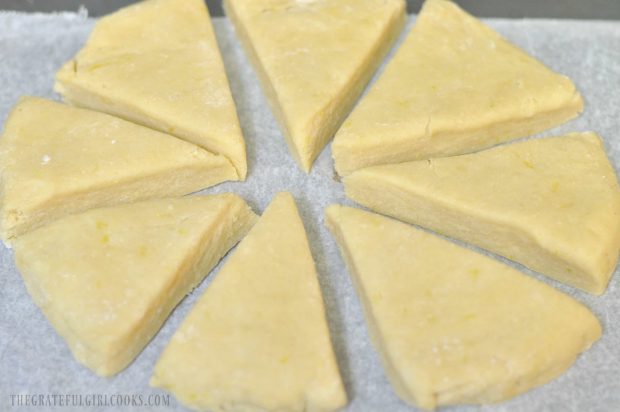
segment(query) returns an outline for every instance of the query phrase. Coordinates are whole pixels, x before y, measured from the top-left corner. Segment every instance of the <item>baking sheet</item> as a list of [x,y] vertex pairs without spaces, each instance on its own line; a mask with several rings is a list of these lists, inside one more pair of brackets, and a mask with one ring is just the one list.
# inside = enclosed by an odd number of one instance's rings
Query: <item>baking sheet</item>
[[[289,154],[259,86],[257,79],[237,41],[230,23],[222,18],[215,18],[214,23],[248,148],[249,176],[246,182],[225,183],[204,193],[236,192],[248,200],[256,212],[262,212],[277,191],[291,191],[296,197],[311,243],[328,312],[328,320],[341,371],[350,400],[347,411],[401,411],[414,409],[397,398],[387,381],[377,355],[370,345],[360,305],[333,240],[323,225],[323,209],[331,203],[350,203],[345,199],[342,186],[335,178],[329,148],[320,155],[309,176],[300,171]],[[49,409],[41,406],[12,407],[11,394],[139,395],[146,399],[150,394],[164,393],[147,386],[154,363],[175,330],[218,271],[219,267],[189,296],[178,306],[156,337],[126,370],[111,378],[99,378],[74,360],[63,340],[59,338],[29,297],[12,260],[12,252],[0,245],[0,410],[39,411]],[[508,38],[556,70],[571,76],[586,99],[585,112],[580,118],[544,134],[551,135],[572,131],[594,130],[602,135],[617,172],[620,164],[620,22],[488,19],[488,23]],[[488,411],[603,411],[620,410],[620,275],[616,273],[605,296],[594,297],[542,277],[520,267],[524,271],[572,295],[592,309],[604,325],[604,336],[589,351],[582,355],[568,372],[551,383],[504,403],[492,406],[445,408],[451,411],[483,410]],[[35,14],[0,13],[0,119],[2,123],[19,97],[26,94],[56,98],[52,90],[54,72],[82,46],[95,22],[83,13]],[[170,395],[168,406],[93,406],[88,411],[185,411]],[[83,407],[62,407],[54,410],[83,410]]]

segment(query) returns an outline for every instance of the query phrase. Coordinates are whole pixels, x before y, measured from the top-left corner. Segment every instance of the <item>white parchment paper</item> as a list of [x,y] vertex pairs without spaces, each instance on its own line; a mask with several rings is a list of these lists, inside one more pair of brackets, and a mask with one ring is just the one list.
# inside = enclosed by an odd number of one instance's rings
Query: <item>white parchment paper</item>
[[[331,203],[349,203],[344,197],[342,185],[335,179],[329,147],[322,153],[308,176],[299,170],[289,154],[259,86],[255,75],[238,43],[230,22],[218,17],[214,23],[248,148],[249,176],[246,182],[227,183],[205,191],[206,193],[235,192],[246,198],[257,212],[262,212],[277,191],[290,191],[295,195],[308,232],[328,311],[328,320],[341,371],[350,400],[347,411],[401,411],[414,409],[397,398],[387,381],[377,355],[370,344],[360,305],[334,241],[323,225],[323,209]],[[99,378],[75,361],[64,342],[54,331],[31,300],[13,263],[11,251],[0,245],[0,410],[39,411],[48,409],[40,406],[11,406],[11,395],[20,394],[109,394],[149,395],[163,393],[148,386],[154,363],[175,330],[218,271],[219,267],[189,296],[179,305],[154,339],[126,370],[111,378]],[[595,130],[603,137],[616,170],[620,167],[620,22],[489,19],[488,24],[554,69],[571,77],[585,97],[585,113],[579,118],[543,135],[550,135],[573,131]],[[524,271],[574,296],[593,310],[604,325],[604,335],[567,373],[549,384],[502,404],[480,407],[486,411],[620,411],[620,275],[616,273],[606,294],[601,297],[593,297],[537,275],[520,267]],[[21,95],[34,95],[55,98],[52,88],[54,72],[82,46],[95,22],[83,14],[34,14],[0,13],[0,122],[4,122],[9,111]],[[161,407],[129,406],[98,406],[85,409],[95,411],[185,411],[171,396],[170,405]],[[445,410],[460,411],[479,410],[475,407],[452,407]],[[84,410],[77,407],[54,410]]]

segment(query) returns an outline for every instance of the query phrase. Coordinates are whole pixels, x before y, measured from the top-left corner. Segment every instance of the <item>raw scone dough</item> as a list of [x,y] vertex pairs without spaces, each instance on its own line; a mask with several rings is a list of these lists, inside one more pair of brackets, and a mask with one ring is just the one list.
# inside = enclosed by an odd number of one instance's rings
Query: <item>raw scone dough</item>
[[256,220],[256,216],[240,197],[230,194],[208,196],[192,196],[181,198],[153,200],[110,208],[97,209],[64,218],[17,238],[14,243],[16,262],[32,298],[45,314],[54,328],[67,342],[76,359],[100,375],[112,375],[126,367],[154,335],[172,310],[184,296],[202,280],[228,250],[244,236]]
[[194,145],[145,127],[140,126],[106,114],[73,107],[40,98],[26,97],[19,102],[8,118],[0,144],[0,191],[1,195],[0,224],[2,239],[7,240],[58,217],[92,208],[157,197],[177,196],[193,192],[226,180],[236,179],[236,172],[225,157],[212,154]]
[[601,336],[601,327],[597,319],[586,307],[564,294],[501,263],[403,223],[362,210],[340,206],[331,206],[327,211],[327,225],[336,237],[361,299],[374,343],[381,355],[388,376],[399,397],[426,410],[445,405],[489,403],[499,402],[546,383],[561,374],[574,362],[577,356]]
[[286,192],[277,195],[258,222],[236,249],[175,334],[156,365],[151,384],[172,392],[183,404],[198,410],[224,411],[332,411],[346,405],[346,398],[331,343],[316,271],[303,225],[291,195]]
[[238,179],[244,180],[247,171],[245,145],[219,50],[204,0],[148,0],[129,6],[99,20],[84,48],[57,73],[55,89],[70,103],[113,114],[179,137],[228,158],[238,172]]
[[404,23],[405,5],[403,0],[332,0],[328,1],[304,0],[225,0],[224,4],[228,15],[235,25],[239,36],[258,73],[275,115],[279,122],[290,150],[301,167],[308,172],[316,158],[350,110],[400,31]]
[[529,140],[468,155],[372,167],[355,172],[344,179],[347,195],[355,201],[378,212],[392,216],[474,244],[521,263],[543,274],[595,294],[603,293],[615,268],[620,246],[620,192],[615,173],[605,153],[602,141],[595,133],[577,133],[559,137]]
[[582,109],[582,100],[573,83],[566,77],[555,73],[513,45],[453,3],[445,0],[427,0],[408,36],[381,76],[336,134],[332,147],[335,166],[340,175],[345,175],[357,169],[371,165],[401,162],[470,152],[518,137],[530,135],[566,121],[576,116]]

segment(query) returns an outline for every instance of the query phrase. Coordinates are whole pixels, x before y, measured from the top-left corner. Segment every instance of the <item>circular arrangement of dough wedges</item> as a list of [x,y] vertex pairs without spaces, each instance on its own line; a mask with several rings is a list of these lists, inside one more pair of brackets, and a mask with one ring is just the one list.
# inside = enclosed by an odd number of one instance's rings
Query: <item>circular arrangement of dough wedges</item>
[[[406,15],[404,0],[224,0],[225,9],[256,72],[293,157],[306,173],[331,138],[333,160],[347,196],[371,211],[334,204],[325,210],[325,224],[336,240],[364,310],[370,335],[394,390],[406,402],[427,410],[446,405],[496,403],[542,385],[566,371],[602,334],[601,324],[589,309],[571,297],[491,257],[459,245],[422,228],[480,247],[585,292],[603,294],[614,271],[620,248],[620,190],[602,141],[593,131],[501,144],[534,134],[574,118],[583,110],[583,100],[571,81],[542,64],[448,0],[427,0],[411,30],[364,97],[359,97],[403,29]],[[85,46],[57,72],[55,88],[65,103],[24,96],[9,115],[0,144],[1,185],[0,236],[14,248],[15,259],[29,293],[79,362],[104,377],[124,370],[151,340],[180,301],[195,288],[231,249],[231,254],[174,335],[155,366],[150,384],[168,391],[191,409],[221,411],[336,411],[348,403],[331,339],[311,248],[294,199],[289,193],[279,193],[259,218],[237,194],[185,196],[228,180],[244,181],[248,172],[245,144],[209,14],[202,0],[146,0],[99,19]]]

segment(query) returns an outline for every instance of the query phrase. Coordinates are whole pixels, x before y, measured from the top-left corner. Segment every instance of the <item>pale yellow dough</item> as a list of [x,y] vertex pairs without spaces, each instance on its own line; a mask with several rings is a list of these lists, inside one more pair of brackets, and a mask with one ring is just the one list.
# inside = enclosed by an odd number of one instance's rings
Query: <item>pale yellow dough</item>
[[280,124],[291,153],[302,168],[308,172],[317,156],[332,137],[350,110],[400,31],[404,23],[405,5],[403,0],[332,0],[328,1],[270,0],[225,0],[224,4],[228,15],[235,25],[239,36],[257,72],[275,115]]
[[320,287],[306,235],[292,196],[286,192],[277,195],[258,222],[237,248],[177,331],[156,365],[151,384],[170,391],[185,405],[198,410],[223,411],[333,411],[345,405],[346,398],[330,339]]
[[449,236],[480,246],[563,282],[595,294],[603,293],[615,268],[620,248],[620,192],[615,173],[605,153],[602,141],[595,133],[577,133],[559,137],[529,140],[468,155],[371,167],[357,171],[344,179],[347,195],[353,200],[378,212],[426,227]]
[[427,0],[416,20],[415,25],[381,76],[336,134],[332,147],[336,170],[341,176],[367,166],[467,153],[518,137],[527,136],[559,124],[578,115],[583,106],[582,100],[573,83],[566,77],[553,72],[451,2],[444,0]]
[[157,197],[177,196],[193,192],[226,180],[236,179],[236,172],[225,157],[212,154],[196,146],[169,135],[102,113],[76,108],[40,98],[28,97],[21,99],[9,116],[0,143],[0,232],[5,241],[56,218],[92,208]]
[[601,335],[601,327],[597,319],[586,307],[564,294],[501,263],[403,223],[362,210],[340,206],[331,206],[327,211],[327,224],[336,238],[362,301],[373,341],[380,353],[388,376],[396,392],[403,400],[426,410],[446,405],[490,403],[499,402],[546,383],[568,369],[578,354],[590,347]]
[[238,173],[237,179],[244,179],[247,171],[245,146],[225,70],[204,0],[147,0],[122,9],[99,20],[83,49],[57,72],[55,89],[70,103],[109,113],[179,137],[228,158]]
[[76,359],[99,375],[111,375],[125,368],[156,333],[169,314],[182,298],[204,278],[226,252],[243,237],[256,220],[256,216],[240,197],[230,194],[209,196],[192,196],[181,198],[153,200],[134,204],[93,210],[61,219],[18,238],[14,242],[15,259],[30,294],[55,329],[67,342]]

